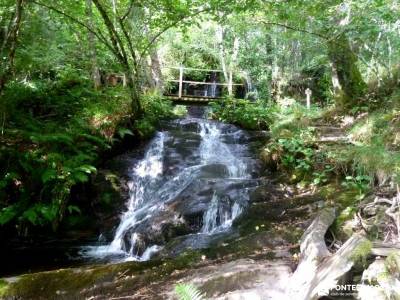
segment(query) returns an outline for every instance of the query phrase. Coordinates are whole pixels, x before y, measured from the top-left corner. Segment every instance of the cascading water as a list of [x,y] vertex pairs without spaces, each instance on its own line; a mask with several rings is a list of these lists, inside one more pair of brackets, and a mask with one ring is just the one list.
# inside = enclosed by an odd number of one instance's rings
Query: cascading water
[[[171,230],[175,224],[186,227],[190,234],[211,235],[222,232],[230,228],[234,219],[242,212],[248,200],[248,186],[254,186],[249,171],[247,149],[242,149],[240,144],[236,140],[238,134],[243,137],[245,133],[233,127],[203,119],[189,118],[170,123],[169,129],[158,133],[149,145],[144,157],[133,167],[130,185],[130,197],[127,203],[127,209],[121,216],[121,221],[115,232],[113,240],[108,245],[85,247],[82,251],[82,255],[98,258],[113,257],[126,260],[147,260],[162,248],[163,244],[171,238]],[[199,225],[193,224],[191,215],[202,215]]]
[[[124,238],[129,229],[148,217],[148,215],[143,217],[141,214],[146,208],[149,213],[155,208],[148,206],[151,202],[150,193],[151,189],[156,183],[158,177],[162,174],[163,165],[164,134],[160,131],[150,144],[144,158],[141,160],[133,170],[133,178],[129,184],[130,190],[130,196],[127,205],[127,211],[121,217],[121,221],[117,229],[113,240],[109,245],[96,247],[87,247],[83,250],[83,254],[95,257],[103,257],[112,254],[119,254],[126,255],[128,258],[140,260],[147,257],[149,253],[144,252],[142,256],[138,254],[138,243],[140,243],[140,238],[138,234],[133,232],[130,237],[130,247],[128,250],[124,242]],[[144,208],[140,206],[144,204]]]

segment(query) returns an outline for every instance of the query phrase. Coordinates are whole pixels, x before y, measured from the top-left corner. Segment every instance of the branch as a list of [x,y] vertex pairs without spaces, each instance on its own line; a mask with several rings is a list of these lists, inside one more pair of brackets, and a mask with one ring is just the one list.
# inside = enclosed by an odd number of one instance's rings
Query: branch
[[127,66],[128,66],[128,61],[124,46],[112,22],[103,6],[102,6],[98,0],[92,0],[103,19],[104,22],[108,30],[111,41],[115,51],[114,53],[116,54],[117,58]]
[[172,28],[176,26],[185,19],[193,17],[208,11],[212,10],[214,8],[205,8],[207,9],[200,10],[190,15],[186,15],[181,18],[180,19],[165,27],[152,38],[139,55],[139,64],[143,57],[146,53],[151,47],[157,39],[167,31]]
[[96,36],[110,51],[114,52],[114,50],[111,45],[107,42],[107,40],[103,35],[102,33],[94,30],[89,26],[83,22],[72,16],[52,6],[33,0],[31,0],[31,2],[43,7],[44,7],[57,13],[66,17],[75,23],[83,27]]
[[132,10],[134,5],[134,1],[132,0],[130,3],[130,5],[126,12],[120,19],[122,21],[123,21],[128,17]]
[[132,57],[135,69],[135,73],[139,72],[138,71],[138,67],[136,54],[130,37],[127,31],[123,22],[123,18],[120,18],[119,21],[122,31],[128,44],[128,46],[131,56]]
[[290,30],[300,32],[305,33],[316,36],[325,40],[329,40],[330,39],[326,36],[322,34],[306,30],[306,29],[294,27],[289,25],[284,24],[275,22],[273,22],[259,21],[265,25],[270,25],[282,27]]

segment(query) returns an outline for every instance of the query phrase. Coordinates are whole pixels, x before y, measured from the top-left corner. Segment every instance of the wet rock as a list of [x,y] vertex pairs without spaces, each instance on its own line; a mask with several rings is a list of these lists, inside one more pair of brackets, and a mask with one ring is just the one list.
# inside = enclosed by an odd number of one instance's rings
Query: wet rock
[[[286,299],[285,290],[287,287],[287,278],[292,274],[290,266],[286,261],[256,261],[249,259],[241,259],[223,264],[219,264],[195,270],[193,274],[182,279],[183,282],[190,282],[193,284],[210,299]],[[168,298],[173,299],[173,292],[170,290]]]
[[272,184],[266,184],[268,185],[263,185],[256,188],[250,195],[250,202],[253,203],[269,201],[275,201],[280,198],[283,198],[284,196],[283,192],[277,190],[275,186]]

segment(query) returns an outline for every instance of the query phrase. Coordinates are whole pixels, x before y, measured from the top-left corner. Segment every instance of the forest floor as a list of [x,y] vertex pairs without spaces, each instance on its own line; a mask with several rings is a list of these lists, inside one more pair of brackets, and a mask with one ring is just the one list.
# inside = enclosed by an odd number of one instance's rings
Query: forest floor
[[[400,265],[400,246],[398,242],[399,216],[398,212],[399,194],[395,184],[399,164],[400,116],[398,110],[382,110],[345,116],[329,110],[307,110],[301,106],[265,113],[265,108],[244,104],[236,109],[241,117],[249,114],[255,125],[268,124],[271,135],[269,142],[261,147],[260,154],[270,174],[266,176],[267,181],[253,193],[248,211],[233,224],[241,235],[202,250],[188,251],[175,258],[166,258],[143,263],[129,262],[118,264],[56,270],[3,279],[0,283],[0,295],[5,298],[42,299],[153,299],[176,298],[175,286],[180,283],[192,283],[207,297],[214,299],[244,299],[251,296],[257,299],[285,299],[288,282],[286,278],[290,276],[304,257],[301,252],[301,242],[308,227],[321,209],[327,207],[335,207],[336,217],[326,234],[321,239],[327,250],[325,262],[342,248],[355,235],[362,235],[364,240],[370,241],[353,251],[351,262],[346,265],[346,270],[340,277],[342,283],[357,284],[364,281],[366,288],[358,293],[373,294],[378,300],[396,294]],[[220,110],[214,111],[214,117],[246,127],[226,113],[230,111],[229,103]],[[250,113],[255,113],[259,118],[253,117]]]

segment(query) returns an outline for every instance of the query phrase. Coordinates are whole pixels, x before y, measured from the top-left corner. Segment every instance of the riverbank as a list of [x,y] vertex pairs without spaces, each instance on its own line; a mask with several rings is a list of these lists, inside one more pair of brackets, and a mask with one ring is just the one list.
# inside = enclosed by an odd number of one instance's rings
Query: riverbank
[[[61,264],[66,258],[57,257],[63,246],[71,248],[78,247],[78,241],[84,243],[93,240],[96,229],[110,210],[116,209],[105,194],[103,198],[94,195],[94,186],[103,186],[111,192],[111,174],[98,172],[109,159],[141,144],[152,136],[161,118],[174,118],[173,105],[156,94],[147,94],[142,97],[143,117],[139,120],[133,120],[131,116],[130,99],[128,91],[121,87],[94,90],[90,81],[76,73],[74,77],[62,78],[52,81],[35,81],[28,85],[23,82],[14,83],[5,90],[2,99],[5,117],[0,138],[0,167],[1,171],[0,192],[0,236],[4,246],[0,251],[3,263],[2,274],[18,272],[20,264],[29,263],[29,256],[37,257],[37,266],[51,256]],[[18,256],[19,252],[21,259],[16,258],[14,267],[9,258]]]
[[[94,297],[98,299],[107,299],[115,297],[145,298],[152,299],[174,297],[174,286],[180,282],[196,282],[200,289],[210,297],[217,297],[234,292],[241,293],[244,287],[249,290],[254,289],[264,295],[273,291],[257,286],[260,279],[271,278],[266,275],[273,271],[282,278],[289,275],[296,266],[299,250],[299,239],[317,211],[326,205],[327,199],[334,194],[338,194],[341,190],[333,187],[323,192],[288,184],[285,174],[275,171],[267,165],[265,170],[261,171],[262,177],[257,179],[257,187],[251,191],[247,206],[239,217],[233,220],[232,231],[226,232],[224,237],[215,239],[205,246],[191,244],[182,248],[179,233],[176,240],[173,235],[168,238],[163,231],[152,231],[150,235],[167,238],[163,251],[150,262],[127,262],[121,264],[83,267],[76,269],[63,269],[54,271],[24,275],[17,278],[8,278],[1,291],[5,298],[14,296],[28,298],[38,295],[44,299],[59,298],[81,298]],[[175,151],[174,160],[189,163],[197,154],[196,147],[210,150],[209,154],[215,155],[216,148],[211,147],[216,136],[205,136],[203,145],[195,137],[191,130],[198,132],[196,120],[184,122],[183,128],[187,128],[189,132],[182,132],[176,128],[177,124],[166,124],[169,132],[174,131],[174,138],[166,144],[179,146]],[[233,127],[222,124],[224,141],[231,143],[239,141],[257,152],[265,142],[260,141],[261,134],[253,133],[247,137],[243,136]],[[205,186],[194,194],[193,204],[185,207],[194,207],[213,198]],[[208,176],[224,173],[219,165],[210,165],[203,176]],[[116,182],[121,182],[123,174],[113,173]],[[226,163],[230,165],[239,159],[240,155],[232,161],[225,156]],[[196,220],[190,212],[185,218],[193,225],[190,220]],[[168,220],[156,216],[155,220],[168,224]],[[212,276],[204,276],[209,270],[215,270]],[[207,134],[213,127],[211,122],[208,128],[203,134]],[[224,271],[228,268],[235,270],[227,275]],[[149,161],[154,163],[156,158],[149,157]],[[238,172],[233,164],[231,172]],[[226,147],[217,143],[219,149]],[[159,151],[149,151],[155,155]],[[188,154],[192,159],[184,159]],[[127,160],[117,160],[124,164]],[[253,165],[251,172],[257,171]],[[198,230],[206,226],[200,224]],[[181,229],[180,234],[186,234]],[[176,159],[182,155],[182,159]],[[125,170],[129,164],[125,164]],[[187,195],[194,193],[189,191]]]
[[[339,148],[357,146],[350,142],[345,129],[322,119],[326,112],[308,111],[301,107],[295,107],[283,114],[275,116],[277,121],[269,123],[271,136],[267,142],[254,144],[254,149],[258,149],[265,166],[262,182],[250,195],[249,205],[242,215],[233,222],[234,234],[217,241],[202,249],[194,249],[178,253],[174,259],[165,252],[150,262],[129,262],[112,265],[92,266],[24,275],[17,278],[6,278],[1,289],[4,298],[16,296],[26,298],[40,294],[43,299],[63,299],[78,298],[109,299],[121,297],[132,299],[154,299],[177,298],[174,288],[178,284],[193,284],[206,296],[213,299],[232,299],[239,296],[267,297],[278,294],[281,300],[288,288],[285,279],[292,274],[300,260],[300,239],[320,210],[325,207],[333,207],[336,211],[336,219],[321,242],[328,246],[329,255],[333,255],[353,234],[360,234],[373,243],[364,243],[351,254],[351,266],[340,276],[342,284],[358,284],[362,282],[363,273],[370,272],[373,279],[386,270],[365,271],[378,261],[377,256],[387,257],[383,266],[392,266],[391,272],[396,272],[397,254],[396,243],[384,243],[378,234],[387,234],[385,229],[390,219],[384,219],[377,231],[365,230],[365,223],[354,222],[359,215],[363,218],[365,205],[372,202],[376,195],[386,196],[390,193],[390,185],[375,187],[356,183],[366,178],[341,178],[338,166],[331,168],[335,160],[329,155]],[[384,115],[389,129],[394,133],[397,127],[392,124],[397,120]],[[374,211],[368,210],[369,222],[375,222],[379,216],[378,209]],[[268,285],[273,274],[277,279],[274,287]],[[164,248],[173,249],[177,244],[172,241]],[[366,120],[360,119],[354,124],[360,124]],[[379,295],[380,291],[375,289],[374,294]],[[389,287],[390,294],[395,291]]]
[[[369,241],[370,246],[364,248],[362,252],[363,263],[342,274],[346,274],[348,280],[349,274],[359,274],[352,279],[355,284],[364,284],[358,292],[359,299],[368,299],[369,292],[379,299],[398,296],[400,261],[399,226],[398,202],[400,198],[399,186],[400,164],[399,132],[400,124],[398,95],[391,90],[390,100],[381,107],[364,107],[362,111],[345,112],[332,107],[322,108],[313,107],[309,110],[295,103],[286,108],[260,103],[234,103],[229,101],[222,105],[215,105],[214,117],[226,121],[245,124],[250,122],[253,127],[263,123],[265,111],[268,111],[271,138],[262,151],[263,160],[270,168],[284,174],[285,180],[300,188],[324,191],[328,191],[335,185],[346,193],[333,193],[326,198],[326,204],[336,209],[336,217],[325,238],[332,254],[340,251],[341,247],[359,234]],[[384,100],[376,95],[376,102]],[[379,283],[372,287],[374,279]],[[341,275],[337,279],[343,280]]]
[[319,194],[307,193],[303,195],[297,194],[291,187],[282,185],[277,182],[267,181],[252,193],[248,210],[234,222],[234,227],[239,234],[204,249],[188,250],[174,258],[155,259],[149,262],[128,262],[120,264],[87,267],[76,269],[66,269],[34,274],[28,274],[16,279],[11,278],[5,279],[9,284],[3,286],[2,291],[4,298],[15,296],[27,299],[34,297],[38,299],[81,299],[91,297],[95,299],[111,299],[115,297],[126,297],[130,299],[163,299],[177,296],[173,293],[176,283],[195,283],[202,292],[213,299],[235,291],[256,288],[260,280],[270,278],[272,271],[283,280],[296,266],[299,247],[298,240],[325,198]]

